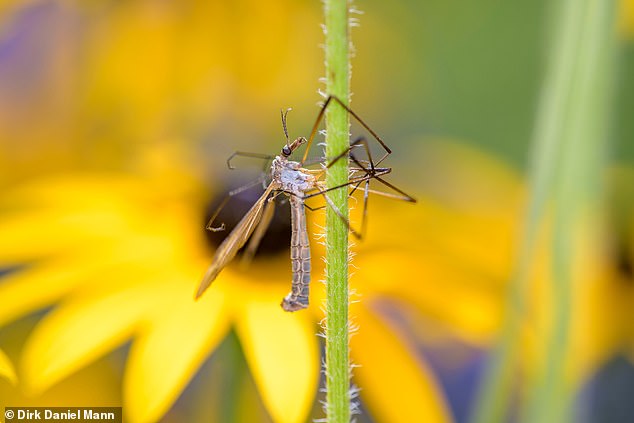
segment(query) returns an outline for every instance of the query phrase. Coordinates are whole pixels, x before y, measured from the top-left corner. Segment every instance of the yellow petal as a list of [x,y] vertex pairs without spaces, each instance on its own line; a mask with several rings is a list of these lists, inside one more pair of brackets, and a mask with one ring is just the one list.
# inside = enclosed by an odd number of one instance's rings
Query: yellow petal
[[[514,236],[517,232],[517,216],[523,201],[523,186],[517,173],[501,162],[465,145],[445,141],[425,143],[421,153],[424,162],[420,169],[425,173],[417,190],[425,196],[420,196],[417,205],[411,205],[385,202],[385,208],[373,207],[370,213],[367,242],[360,245],[360,250],[373,245],[388,245],[398,248],[404,245],[417,246],[432,245],[437,252],[444,252],[448,257],[491,275],[496,278],[506,279],[513,260]],[[388,226],[384,223],[395,221],[404,223]]]
[[169,302],[169,295],[153,287],[163,282],[158,280],[134,285],[129,288],[104,295],[99,291],[89,297],[81,298],[61,306],[46,316],[34,330],[25,347],[22,364],[26,388],[36,393],[40,392],[119,345],[130,337],[144,315],[148,313],[148,309],[161,302]]
[[9,359],[4,352],[0,349],[0,377],[3,377],[13,384],[17,384],[17,377],[13,365]]
[[82,210],[71,213],[65,210],[51,210],[33,213],[25,212],[19,216],[4,215],[0,227],[0,261],[1,265],[22,263],[49,256],[72,249],[77,250],[86,246],[97,244],[101,250],[104,242],[122,233],[121,218],[108,213]]
[[284,312],[279,305],[281,299],[275,292],[268,296],[262,295],[258,300],[254,297],[245,305],[240,314],[236,315],[236,329],[244,350],[245,356],[260,392],[264,403],[275,422],[286,423],[304,422],[310,410],[315,395],[320,367],[315,327],[309,320],[309,315],[303,312],[291,313]]
[[159,420],[176,399],[191,378],[209,354],[224,337],[229,327],[226,300],[219,290],[208,293],[198,301],[193,300],[193,284],[183,284],[178,291],[173,292],[172,302],[161,309],[132,345],[124,380],[124,395],[125,411],[130,422],[151,422]]
[[620,4],[619,19],[619,29],[624,38],[628,39],[632,39],[634,36],[634,0],[621,0]]
[[352,315],[360,327],[351,338],[351,351],[354,363],[360,365],[353,373],[356,382],[362,388],[360,392],[364,402],[377,422],[424,422],[443,423],[452,421],[441,392],[430,370],[404,343],[390,327],[365,307],[364,303],[354,308]]
[[[122,263],[115,257],[89,258],[84,255],[75,255],[71,257],[56,258],[18,269],[2,276],[0,286],[0,297],[2,301],[2,307],[0,307],[0,325],[7,323],[20,316],[28,314],[51,304],[82,284],[89,283],[93,286],[98,286],[105,269]],[[119,272],[119,277],[124,272]]]
[[[94,256],[109,248],[117,248],[128,245],[131,237],[153,236],[158,239],[156,227],[161,228],[160,234],[174,236],[176,240],[181,240],[183,232],[189,233],[192,208],[183,208],[178,201],[161,207],[162,213],[155,213],[157,200],[163,205],[170,197],[166,194],[158,200],[150,194],[156,186],[150,182],[143,184],[141,180],[126,180],[117,176],[108,179],[108,175],[88,175],[77,174],[50,181],[37,181],[9,192],[9,205],[0,204],[3,217],[0,226],[0,265],[17,264],[64,253],[83,251],[89,245]],[[0,202],[8,202],[3,196]]]
[[[91,243],[91,248],[75,252],[68,256],[57,257],[18,269],[0,278],[0,296],[2,303],[0,310],[0,325],[49,305],[86,283],[95,288],[134,284],[141,280],[147,280],[150,269],[158,268],[157,262],[168,253],[174,246],[163,246],[166,241],[131,237],[115,249],[111,249],[106,253]],[[163,259],[160,264],[166,263]]]
[[34,265],[25,270],[19,269],[3,276],[0,280],[0,296],[2,303],[0,307],[0,326],[18,317],[28,314],[53,302],[83,281],[93,270],[90,266],[70,260],[56,260],[45,263]]
[[[96,185],[79,190],[72,186],[45,183],[32,187],[12,193],[8,198],[14,198],[16,206],[5,211],[2,206],[3,218],[0,224],[0,231],[3,235],[0,239],[0,263],[18,263],[54,254],[70,249],[90,245],[102,246],[105,242],[120,241],[122,236],[127,236],[143,218],[142,211],[131,208],[129,203],[132,195],[117,192],[113,187],[117,185],[113,182],[109,189]],[[51,193],[58,195],[56,202],[50,205],[46,204]],[[81,187],[85,187],[78,179],[75,183]]]
[[[458,263],[431,248],[420,256],[421,247],[415,251],[408,249],[389,249],[381,251],[366,251],[356,263],[358,268],[352,281],[361,293],[394,297],[413,305],[440,325],[460,337],[474,343],[483,344],[489,342],[495,334],[502,316],[504,292],[498,281],[462,262]],[[397,263],[397,266],[385,266],[381,263]]]

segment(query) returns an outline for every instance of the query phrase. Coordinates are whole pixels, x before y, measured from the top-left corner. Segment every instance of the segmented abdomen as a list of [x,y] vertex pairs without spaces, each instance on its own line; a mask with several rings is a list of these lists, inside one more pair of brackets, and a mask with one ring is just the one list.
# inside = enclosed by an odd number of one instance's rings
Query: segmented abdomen
[[303,199],[296,196],[290,196],[291,212],[291,226],[292,230],[291,245],[292,283],[292,287],[291,292],[283,299],[282,306],[285,311],[296,311],[308,307],[309,301],[309,291],[311,264],[310,261],[310,250]]

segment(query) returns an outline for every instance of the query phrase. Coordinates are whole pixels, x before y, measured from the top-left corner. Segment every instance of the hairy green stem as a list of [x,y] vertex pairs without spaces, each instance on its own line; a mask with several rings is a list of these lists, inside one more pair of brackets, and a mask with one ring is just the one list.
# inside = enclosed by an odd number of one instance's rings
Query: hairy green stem
[[[350,419],[350,392],[348,302],[348,227],[330,206],[327,211],[326,226],[327,295],[326,314],[326,352],[327,420],[332,423],[348,423]],[[348,5],[347,0],[325,0],[326,88],[328,94],[336,96],[347,104],[349,97],[349,44]],[[335,157],[349,147],[349,118],[347,112],[338,104],[331,104],[326,112],[326,157]],[[348,182],[348,165],[346,160],[340,160],[328,169],[327,186],[332,187]],[[344,217],[348,217],[348,205],[347,190],[338,189],[332,191],[328,194],[333,204]]]
[[570,388],[566,384],[565,370],[570,335],[573,258],[578,241],[577,237],[582,219],[598,201],[598,182],[604,163],[602,149],[607,137],[607,127],[614,44],[613,20],[615,0],[559,0],[556,4],[551,45],[534,134],[534,156],[531,164],[529,184],[529,203],[509,296],[509,306],[499,346],[495,353],[479,399],[473,421],[477,423],[504,422],[513,390],[512,381],[518,357],[520,343],[518,337],[526,305],[523,299],[526,294],[530,270],[536,256],[536,237],[548,212],[554,220],[547,247],[553,253],[549,275],[553,299],[553,325],[545,345],[545,362],[528,390],[529,402],[522,414],[522,421],[552,421],[563,422],[569,419]]

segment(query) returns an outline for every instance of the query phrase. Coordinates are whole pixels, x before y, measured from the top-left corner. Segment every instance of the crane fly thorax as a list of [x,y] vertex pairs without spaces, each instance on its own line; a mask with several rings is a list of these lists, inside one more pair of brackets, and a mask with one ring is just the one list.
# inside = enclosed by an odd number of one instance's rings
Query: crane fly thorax
[[315,176],[305,171],[299,162],[290,161],[283,157],[277,156],[273,161],[271,167],[271,174],[272,180],[277,182],[283,191],[289,192],[301,195],[305,192],[314,188],[315,184]]

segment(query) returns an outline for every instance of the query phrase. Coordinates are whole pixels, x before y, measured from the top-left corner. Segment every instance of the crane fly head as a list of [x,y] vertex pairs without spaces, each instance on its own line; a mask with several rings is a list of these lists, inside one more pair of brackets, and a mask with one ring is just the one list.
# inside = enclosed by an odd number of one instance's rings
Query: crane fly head
[[298,147],[307,142],[306,138],[302,137],[297,137],[292,143],[288,144],[288,143],[282,148],[281,153],[285,158],[288,158]]

